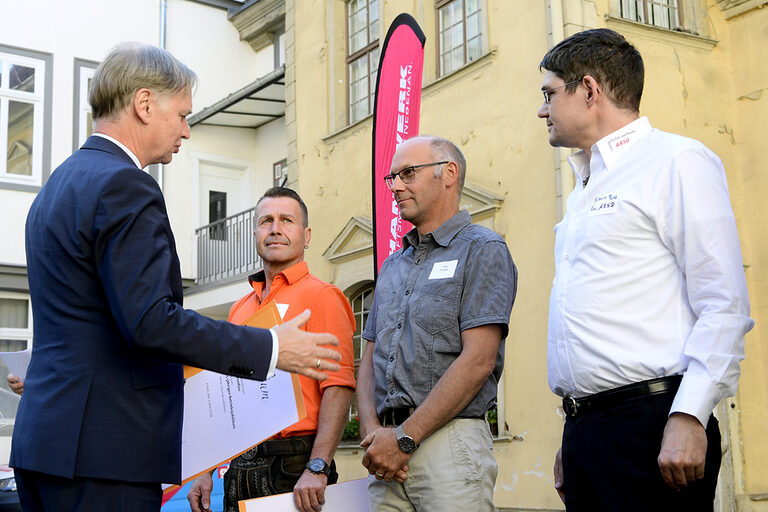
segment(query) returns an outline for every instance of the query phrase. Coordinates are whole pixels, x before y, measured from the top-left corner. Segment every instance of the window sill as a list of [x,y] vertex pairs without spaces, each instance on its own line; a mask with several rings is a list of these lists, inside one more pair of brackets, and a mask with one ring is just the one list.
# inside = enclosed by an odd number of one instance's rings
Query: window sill
[[492,48],[476,59],[465,64],[461,67],[445,75],[439,77],[432,81],[427,83],[422,86],[422,97],[431,95],[467,75],[485,67],[491,64],[495,55],[497,52],[496,48]]
[[645,36],[652,34],[658,37],[666,40],[673,39],[678,43],[682,43],[694,48],[708,50],[712,49],[719,41],[708,37],[690,33],[682,30],[674,30],[634,21],[610,15],[605,16],[608,28],[621,27],[623,31],[635,35],[640,35]]
[[351,135],[354,135],[362,131],[369,131],[372,126],[372,122],[373,114],[371,113],[354,123],[345,126],[335,131],[328,134],[321,139],[327,144],[332,144]]
[[40,184],[33,181],[25,183],[18,181],[7,181],[0,178],[0,190],[10,190],[26,192],[31,192],[35,193],[39,192],[41,188]]

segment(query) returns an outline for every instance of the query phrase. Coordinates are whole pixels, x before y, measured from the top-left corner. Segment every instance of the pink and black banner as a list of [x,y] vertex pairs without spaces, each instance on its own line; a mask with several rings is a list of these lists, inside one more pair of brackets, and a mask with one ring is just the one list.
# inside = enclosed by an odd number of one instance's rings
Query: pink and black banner
[[392,193],[386,185],[383,178],[389,173],[392,160],[398,145],[419,133],[419,122],[425,35],[414,18],[404,13],[397,16],[390,26],[382,47],[376,86],[373,120],[373,162],[372,173],[373,204],[374,272],[376,276],[386,257],[402,248],[402,236],[412,228],[411,224],[401,219],[399,209]]

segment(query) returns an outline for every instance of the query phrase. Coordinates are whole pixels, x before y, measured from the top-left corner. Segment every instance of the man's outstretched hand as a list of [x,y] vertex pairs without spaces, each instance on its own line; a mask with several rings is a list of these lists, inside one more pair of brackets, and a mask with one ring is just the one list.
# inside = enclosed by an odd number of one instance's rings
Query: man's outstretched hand
[[327,333],[312,333],[300,330],[310,317],[310,310],[306,310],[289,321],[274,328],[278,336],[279,346],[277,368],[290,372],[301,374],[317,380],[324,380],[328,377],[325,371],[339,371],[340,365],[334,362],[341,359],[340,353],[326,345],[338,346],[339,342],[336,337]]

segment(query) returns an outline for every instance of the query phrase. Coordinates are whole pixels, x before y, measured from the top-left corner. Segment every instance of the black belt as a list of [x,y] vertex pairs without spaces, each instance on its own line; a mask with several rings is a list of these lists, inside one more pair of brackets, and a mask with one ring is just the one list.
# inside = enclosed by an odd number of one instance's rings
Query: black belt
[[[407,408],[398,408],[386,411],[378,416],[379,421],[382,426],[397,426],[401,424],[415,411],[416,407],[411,407]],[[474,419],[486,418],[482,415],[480,416],[458,416],[455,418]]]
[[673,376],[649,380],[620,387],[581,398],[564,397],[562,401],[563,409],[568,416],[574,417],[608,408],[634,399],[676,392],[682,378],[681,374]]
[[267,457],[281,455],[295,455],[309,453],[311,452],[315,435],[304,435],[302,436],[297,436],[280,439],[269,439],[261,443],[255,448],[257,456]]
[[379,415],[379,421],[382,426],[397,426],[403,423],[416,409],[412,407],[405,408],[397,408],[386,411]]

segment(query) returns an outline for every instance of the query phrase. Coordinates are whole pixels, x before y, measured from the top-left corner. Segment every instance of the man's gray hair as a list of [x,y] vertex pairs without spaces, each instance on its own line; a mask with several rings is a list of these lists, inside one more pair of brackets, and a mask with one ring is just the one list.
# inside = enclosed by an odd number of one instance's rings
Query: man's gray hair
[[139,89],[146,88],[157,94],[191,92],[197,83],[197,77],[195,73],[166,50],[151,45],[136,43],[122,43],[113,48],[96,70],[91,81],[89,96],[93,119],[97,119],[117,116],[126,109]]
[[[436,161],[448,161],[456,163],[458,170],[458,189],[460,197],[463,190],[466,172],[466,161],[462,152],[454,143],[447,139],[438,136],[428,135],[419,135],[413,138],[425,139],[429,141],[433,156]],[[438,177],[442,176],[443,165],[435,167],[434,176]]]

